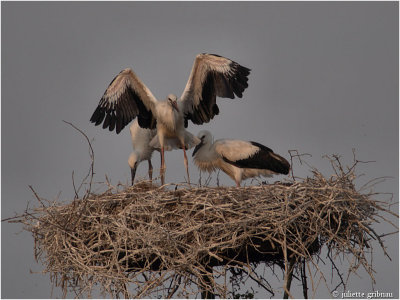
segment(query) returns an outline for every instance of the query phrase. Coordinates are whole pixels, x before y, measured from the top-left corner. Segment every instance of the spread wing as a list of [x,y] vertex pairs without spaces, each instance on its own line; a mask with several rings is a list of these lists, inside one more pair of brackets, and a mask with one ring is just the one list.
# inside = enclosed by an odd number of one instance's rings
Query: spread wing
[[235,166],[240,168],[263,169],[269,170],[281,174],[288,174],[290,168],[290,164],[287,160],[275,153],[269,148],[256,142],[249,142],[237,140],[224,140],[223,144],[217,140],[215,150],[222,156],[223,160]]
[[229,98],[234,99],[235,95],[241,99],[243,91],[248,87],[248,76],[250,73],[250,69],[246,68],[231,60],[214,54],[201,54],[197,55],[184,91],[180,99],[185,115],[185,127],[189,119],[196,124],[201,124],[209,122],[213,117],[219,113],[219,109],[216,103],[216,97]]
[[106,90],[99,103],[90,120],[97,126],[103,122],[103,129],[108,127],[110,131],[116,130],[117,134],[137,116],[140,127],[153,129],[156,125],[156,120],[154,116],[155,108],[157,101],[151,92],[142,82],[130,68],[123,70],[115,77]]

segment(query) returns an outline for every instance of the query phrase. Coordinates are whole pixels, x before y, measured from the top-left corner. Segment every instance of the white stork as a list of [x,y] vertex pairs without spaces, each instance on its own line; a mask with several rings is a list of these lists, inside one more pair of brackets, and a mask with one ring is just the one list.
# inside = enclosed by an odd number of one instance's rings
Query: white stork
[[156,149],[150,145],[151,140],[155,137],[157,133],[156,129],[149,129],[141,128],[136,119],[130,127],[131,138],[132,140],[133,152],[130,154],[128,162],[131,169],[131,184],[133,185],[136,172],[138,165],[143,161],[148,160],[148,169],[149,179],[152,180],[153,166],[152,168],[151,158],[153,153]]
[[[135,176],[138,165],[143,161],[148,160],[148,169],[149,179],[152,180],[153,168],[151,161],[152,155],[155,150],[160,151],[160,146],[158,138],[156,129],[149,129],[141,128],[138,123],[136,118],[130,127],[130,132],[132,141],[133,151],[129,157],[128,163],[130,167],[131,171],[131,185],[133,185]],[[169,151],[174,149],[178,149],[181,147],[180,141],[176,138],[167,138],[166,141],[165,150]],[[185,136],[185,148],[189,149],[195,146],[195,142],[198,139],[190,133],[186,131]],[[162,172],[160,176],[163,176]]]
[[249,142],[240,140],[220,139],[213,142],[213,137],[209,131],[204,130],[199,132],[198,137],[201,141],[195,148],[192,154],[194,158],[194,162],[200,170],[211,172],[216,169],[220,169],[233,179],[238,187],[239,187],[242,180],[253,177],[261,176],[272,177],[273,174],[288,174],[290,168],[290,164],[287,160],[275,153],[269,148],[261,144],[254,142]]
[[195,60],[185,88],[179,100],[172,93],[163,101],[158,101],[147,87],[131,69],[126,69],[120,72],[108,86],[90,120],[97,125],[103,123],[103,128],[108,128],[111,132],[115,128],[117,134],[133,119],[137,116],[140,127],[152,129],[156,128],[161,148],[161,172],[165,173],[165,163],[164,154],[166,138],[179,138],[184,154],[184,161],[189,183],[190,183],[187,158],[184,143],[185,129],[188,125],[189,120],[196,124],[208,123],[213,117],[219,113],[219,109],[216,103],[216,96],[233,99],[235,95],[241,98],[243,92],[248,86],[247,81],[250,70],[229,59],[213,54],[198,54]]

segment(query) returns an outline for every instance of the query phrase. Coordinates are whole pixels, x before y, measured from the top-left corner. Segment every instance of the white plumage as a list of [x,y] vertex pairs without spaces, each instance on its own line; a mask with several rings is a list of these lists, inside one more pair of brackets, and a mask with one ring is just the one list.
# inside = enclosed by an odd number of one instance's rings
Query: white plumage
[[209,131],[203,130],[197,136],[201,141],[195,148],[192,155],[194,158],[194,163],[200,170],[210,172],[220,169],[235,181],[236,185],[240,186],[241,181],[245,179],[260,176],[270,177],[274,174],[288,174],[290,166],[287,160],[275,153],[270,148],[255,142],[250,142],[239,140],[220,139],[213,142],[213,137]]
[[149,179],[152,180],[153,169],[151,161],[152,155],[156,148],[150,145],[151,140],[156,136],[157,132],[155,129],[147,129],[141,128],[136,120],[130,125],[130,132],[132,141],[133,151],[130,155],[128,162],[131,169],[131,184],[133,185],[136,172],[138,165],[143,161],[148,160],[148,169]]
[[[133,149],[133,151],[130,155],[128,161],[131,171],[131,184],[133,185],[138,165],[143,161],[148,160],[148,169],[149,179],[152,180],[153,168],[151,161],[152,155],[155,150],[160,151],[160,145],[156,129],[149,129],[141,128],[138,123],[136,118],[132,123],[130,127],[130,131]],[[165,141],[165,150],[170,151],[175,149],[179,149],[181,146],[179,139],[175,138],[167,138]],[[197,138],[190,133],[186,131],[185,134],[185,145],[186,149],[194,147],[197,140]]]
[[[109,85],[92,116],[90,121],[98,125],[103,122],[103,128],[107,128],[111,131],[115,129],[118,134],[132,119],[137,117],[139,126],[143,128],[156,129],[161,149],[161,161],[162,183],[164,183],[165,162],[164,153],[167,138],[177,138],[184,153],[184,161],[189,183],[190,182],[185,145],[186,128],[189,120],[196,124],[202,124],[208,122],[220,112],[216,102],[216,97],[232,98],[236,96],[241,97],[243,92],[248,86],[247,82],[250,69],[244,67],[229,59],[214,54],[198,54],[195,60],[188,81],[180,99],[171,93],[165,101],[157,101],[151,92],[133,71],[129,68],[120,72]],[[200,141],[193,136],[195,144]]]

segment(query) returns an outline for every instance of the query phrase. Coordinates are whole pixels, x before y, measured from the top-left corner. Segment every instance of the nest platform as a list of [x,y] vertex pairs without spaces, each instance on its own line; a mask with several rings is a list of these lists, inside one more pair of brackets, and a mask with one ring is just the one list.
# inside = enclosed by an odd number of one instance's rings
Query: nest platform
[[38,197],[41,206],[27,212],[16,221],[25,224],[25,229],[32,233],[35,241],[35,257],[43,263],[54,284],[62,287],[65,292],[74,291],[77,297],[89,297],[97,284],[103,292],[115,297],[193,297],[200,291],[202,296],[234,297],[222,276],[234,277],[244,273],[273,294],[273,289],[254,273],[255,266],[263,263],[281,267],[285,274],[285,295],[289,294],[293,271],[299,269],[306,261],[316,265],[316,258],[325,244],[331,253],[344,253],[353,257],[352,272],[362,265],[372,277],[373,270],[365,252],[374,239],[386,251],[382,241],[371,226],[385,212],[394,215],[386,204],[373,199],[373,193],[361,194],[354,186],[355,175],[352,168],[345,172],[341,169],[328,179],[314,169],[312,176],[306,179],[244,187],[191,187],[172,184],[160,187],[147,180],[118,191],[108,191],[99,195],[89,194],[83,199],[76,199],[67,204],[49,203]]

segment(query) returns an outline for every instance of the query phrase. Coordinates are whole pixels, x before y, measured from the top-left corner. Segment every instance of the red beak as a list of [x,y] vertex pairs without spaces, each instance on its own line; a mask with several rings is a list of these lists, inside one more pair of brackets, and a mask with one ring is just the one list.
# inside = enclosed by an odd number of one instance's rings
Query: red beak
[[179,109],[176,101],[172,101],[174,102],[170,102],[172,103],[172,107],[178,112],[180,112],[180,110]]

